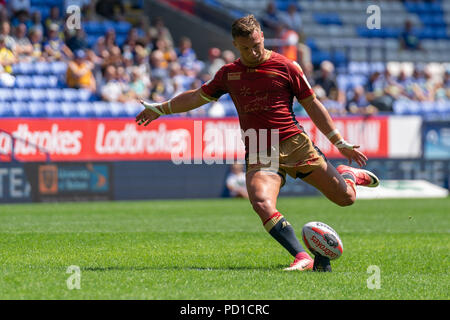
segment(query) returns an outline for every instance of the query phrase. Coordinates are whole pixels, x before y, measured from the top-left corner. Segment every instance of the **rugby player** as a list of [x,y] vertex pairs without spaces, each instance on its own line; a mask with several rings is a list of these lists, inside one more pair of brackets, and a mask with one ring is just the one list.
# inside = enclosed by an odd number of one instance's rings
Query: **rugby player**
[[[258,22],[252,14],[235,20],[231,29],[233,44],[240,53],[240,58],[222,67],[213,78],[197,89],[187,91],[163,103],[150,103],[140,100],[145,109],[136,116],[136,123],[146,126],[162,115],[185,112],[199,107],[217,99],[224,94],[229,93],[238,112],[241,129],[245,132],[250,129],[259,130],[278,130],[278,148],[273,148],[274,142],[269,134],[266,135],[266,155],[276,151],[278,165],[274,167],[260,156],[262,150],[257,150],[256,159],[250,152],[249,139],[244,139],[246,151],[246,184],[250,201],[268,233],[282,245],[294,258],[294,262],[284,270],[305,270],[332,271],[329,259],[316,254],[314,261],[304,249],[296,236],[293,228],[276,207],[279,192],[285,181],[287,174],[294,178],[300,178],[318,189],[330,200],[340,206],[347,206],[354,203],[356,196],[356,185],[375,187],[379,184],[378,178],[369,171],[344,165],[335,168],[309,138],[295,118],[292,107],[294,96],[300,102],[315,125],[338,149],[351,165],[353,160],[361,167],[366,164],[367,157],[358,150],[359,146],[346,142],[336,128],[328,112],[315,95],[298,64],[275,52],[265,49],[264,44],[264,35]],[[258,147],[261,139],[258,134]]]

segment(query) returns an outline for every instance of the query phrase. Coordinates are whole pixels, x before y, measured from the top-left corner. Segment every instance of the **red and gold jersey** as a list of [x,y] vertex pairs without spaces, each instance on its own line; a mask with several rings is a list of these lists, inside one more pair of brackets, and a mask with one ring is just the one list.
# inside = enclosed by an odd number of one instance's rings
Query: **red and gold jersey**
[[[207,100],[216,100],[224,94],[229,93],[236,107],[239,117],[241,129],[245,132],[250,129],[254,129],[257,133],[261,129],[271,130],[278,129],[280,142],[304,130],[298,123],[292,109],[294,96],[301,103],[314,98],[314,94],[301,69],[298,64],[275,52],[271,52],[269,59],[255,67],[247,67],[238,59],[234,62],[224,66],[217,72],[213,78],[202,86],[202,96]],[[249,146],[245,143],[247,151]]]

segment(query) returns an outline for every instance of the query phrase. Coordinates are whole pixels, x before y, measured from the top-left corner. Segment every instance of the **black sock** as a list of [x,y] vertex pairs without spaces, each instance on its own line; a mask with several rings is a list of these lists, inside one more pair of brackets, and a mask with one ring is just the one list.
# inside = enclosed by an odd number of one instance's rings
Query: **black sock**
[[299,253],[305,251],[298,239],[293,228],[287,220],[282,215],[278,212],[274,214],[267,220],[263,224],[265,228],[273,238],[279,242],[289,253],[295,257]]

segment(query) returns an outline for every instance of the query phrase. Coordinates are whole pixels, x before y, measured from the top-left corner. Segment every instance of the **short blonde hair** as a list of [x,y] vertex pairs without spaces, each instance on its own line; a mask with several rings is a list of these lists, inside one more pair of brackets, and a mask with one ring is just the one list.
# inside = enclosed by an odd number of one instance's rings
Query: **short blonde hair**
[[254,16],[254,15],[251,14],[244,17],[238,19],[233,22],[231,30],[233,39],[237,37],[250,37],[253,33],[256,29],[256,31],[260,31],[261,29],[259,22],[258,22]]

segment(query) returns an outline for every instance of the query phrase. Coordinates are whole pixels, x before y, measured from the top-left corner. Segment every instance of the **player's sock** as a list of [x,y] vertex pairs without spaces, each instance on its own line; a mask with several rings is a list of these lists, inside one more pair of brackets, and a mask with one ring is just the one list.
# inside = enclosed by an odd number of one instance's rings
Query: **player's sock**
[[346,183],[348,185],[352,188],[355,193],[356,193],[356,177],[350,172],[343,172],[341,175]]
[[277,212],[267,219],[263,224],[267,232],[285,248],[289,253],[295,257],[301,252],[306,252],[296,236],[293,228],[288,221],[284,218],[282,214]]

